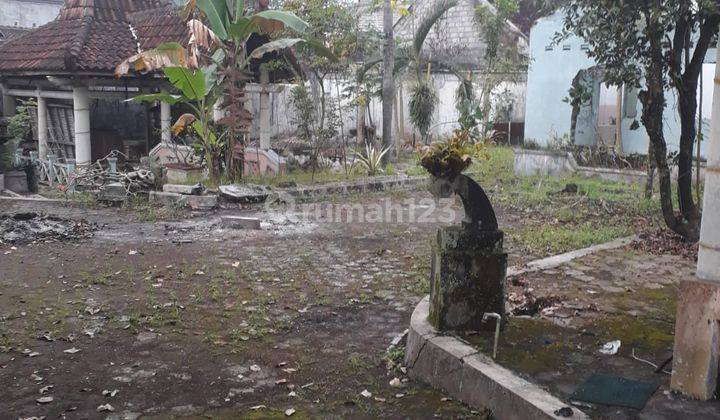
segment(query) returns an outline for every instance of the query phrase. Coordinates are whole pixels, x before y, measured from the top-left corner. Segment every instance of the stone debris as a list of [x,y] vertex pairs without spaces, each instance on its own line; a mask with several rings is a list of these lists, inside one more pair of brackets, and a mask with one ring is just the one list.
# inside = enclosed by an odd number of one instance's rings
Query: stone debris
[[261,223],[260,219],[251,217],[235,216],[221,216],[221,224],[224,228],[231,229],[248,229],[257,230],[261,229]]
[[229,201],[247,204],[264,202],[272,191],[269,188],[263,185],[245,184],[232,184],[230,185],[222,185],[218,187],[220,196]]
[[616,340],[605,343],[599,351],[599,352],[606,355],[613,355],[617,354],[618,351],[621,346],[621,341],[619,340]]
[[188,195],[202,195],[206,188],[202,183],[198,183],[193,185],[175,184],[167,184],[163,185],[163,192],[174,193]]
[[105,404],[98,406],[96,410],[99,412],[114,412],[115,410],[115,408],[110,404]]
[[9,243],[18,244],[29,243],[40,240],[45,241],[71,240],[84,239],[91,237],[97,226],[84,220],[73,220],[52,216],[43,215],[32,212],[25,213],[17,213],[13,215],[0,215],[0,243]]

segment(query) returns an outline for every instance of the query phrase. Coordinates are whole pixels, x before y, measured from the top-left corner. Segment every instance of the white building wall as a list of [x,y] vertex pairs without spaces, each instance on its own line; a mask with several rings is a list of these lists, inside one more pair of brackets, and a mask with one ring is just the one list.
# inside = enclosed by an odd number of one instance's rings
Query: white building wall
[[63,4],[63,0],[0,0],[0,26],[31,28],[41,26],[53,20],[57,17],[59,11]]

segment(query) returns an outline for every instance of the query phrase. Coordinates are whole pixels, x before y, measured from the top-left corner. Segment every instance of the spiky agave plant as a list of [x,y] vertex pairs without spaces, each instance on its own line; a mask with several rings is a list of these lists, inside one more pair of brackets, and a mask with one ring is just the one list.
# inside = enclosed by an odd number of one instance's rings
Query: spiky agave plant
[[390,150],[389,148],[377,149],[370,144],[366,144],[366,147],[364,153],[355,152],[357,161],[361,167],[367,171],[368,175],[373,176],[378,173],[382,173],[385,171],[382,167],[382,157]]
[[409,109],[411,121],[420,133],[425,144],[429,144],[429,137],[428,133],[433,121],[433,116],[438,100],[437,93],[432,85],[427,80],[422,80],[411,87]]

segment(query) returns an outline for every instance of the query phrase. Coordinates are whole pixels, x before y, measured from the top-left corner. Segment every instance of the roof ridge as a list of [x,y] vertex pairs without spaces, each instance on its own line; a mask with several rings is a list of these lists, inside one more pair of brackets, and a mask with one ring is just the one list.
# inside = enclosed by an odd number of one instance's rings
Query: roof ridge
[[80,54],[85,44],[91,28],[92,24],[95,20],[93,16],[89,15],[82,18],[81,28],[73,37],[68,46],[64,54],[64,61],[68,69],[75,69]]

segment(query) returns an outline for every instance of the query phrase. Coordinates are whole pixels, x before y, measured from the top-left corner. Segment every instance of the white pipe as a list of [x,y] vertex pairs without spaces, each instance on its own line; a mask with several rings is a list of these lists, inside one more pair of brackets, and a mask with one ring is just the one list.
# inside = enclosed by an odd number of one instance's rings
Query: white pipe
[[[699,250],[698,257],[697,276],[702,279],[710,281],[720,282],[720,65],[715,65],[715,72],[712,108],[710,141],[705,178],[705,185]],[[717,48],[716,63],[720,63],[720,48]]]

